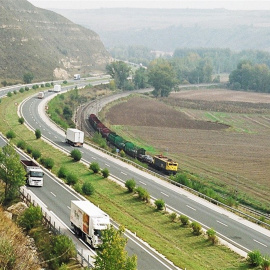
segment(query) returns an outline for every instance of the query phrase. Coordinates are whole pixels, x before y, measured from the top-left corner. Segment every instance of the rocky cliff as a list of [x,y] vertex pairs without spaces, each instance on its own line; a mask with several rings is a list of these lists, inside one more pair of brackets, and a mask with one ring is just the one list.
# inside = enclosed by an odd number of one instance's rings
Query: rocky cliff
[[110,57],[99,37],[95,32],[73,23],[62,16],[50,11],[37,8],[25,0],[0,0],[0,68],[0,80],[22,80],[24,73],[31,72],[34,76],[34,80],[66,79],[76,73],[80,73],[86,75],[93,72],[104,71],[106,64],[110,61]]

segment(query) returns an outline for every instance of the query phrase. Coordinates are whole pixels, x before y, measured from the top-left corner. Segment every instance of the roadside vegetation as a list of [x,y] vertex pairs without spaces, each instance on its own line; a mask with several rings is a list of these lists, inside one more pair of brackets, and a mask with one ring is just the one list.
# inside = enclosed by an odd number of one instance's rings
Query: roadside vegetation
[[[91,201],[98,205],[116,221],[130,230],[134,232],[141,238],[147,242],[154,248],[164,255],[170,260],[180,267],[190,269],[248,269],[249,267],[245,259],[242,258],[224,246],[214,245],[207,240],[207,236],[203,234],[194,237],[192,230],[189,226],[183,226],[178,222],[173,222],[170,215],[164,211],[157,210],[155,206],[149,203],[147,191],[137,187],[135,191],[137,195],[135,196],[126,189],[107,179],[100,174],[96,174],[81,163],[73,162],[71,157],[64,154],[60,151],[40,140],[37,140],[34,133],[29,131],[26,127],[18,122],[17,110],[16,106],[9,105],[21,102],[26,96],[26,93],[8,98],[2,100],[0,114],[1,123],[0,127],[3,134],[12,129],[17,134],[15,138],[11,139],[11,143],[17,144],[20,141],[25,141],[27,145],[31,145],[34,149],[40,149],[41,157],[53,159],[54,163],[52,170],[54,174],[58,173],[61,167],[66,169],[62,169],[62,174],[65,175],[71,173],[77,176],[78,180],[74,187],[77,191],[82,191],[82,185],[89,180],[94,189],[94,193],[90,195]],[[194,228],[199,228],[196,224]]]

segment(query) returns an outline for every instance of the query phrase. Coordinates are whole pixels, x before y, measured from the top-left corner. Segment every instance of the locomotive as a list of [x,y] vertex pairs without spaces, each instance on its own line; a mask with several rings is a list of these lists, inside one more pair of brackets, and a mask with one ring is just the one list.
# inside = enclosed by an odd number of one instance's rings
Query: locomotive
[[178,169],[178,163],[169,158],[162,155],[156,155],[154,156],[146,155],[146,150],[137,146],[131,142],[127,141],[116,133],[112,131],[101,122],[95,114],[90,114],[89,121],[94,130],[100,133],[108,142],[116,147],[120,150],[122,150],[128,155],[132,157],[147,163],[154,168],[167,174],[176,174]]

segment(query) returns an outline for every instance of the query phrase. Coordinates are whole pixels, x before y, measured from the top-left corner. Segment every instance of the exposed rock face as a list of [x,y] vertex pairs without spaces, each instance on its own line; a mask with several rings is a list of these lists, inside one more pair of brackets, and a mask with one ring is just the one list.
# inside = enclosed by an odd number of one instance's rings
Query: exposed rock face
[[110,57],[99,37],[96,33],[73,23],[62,16],[50,11],[35,7],[26,0],[0,0],[0,29],[1,33],[0,46],[0,59],[1,57],[0,79],[10,79],[14,78],[21,79],[26,72],[33,72],[35,80],[49,80],[55,78],[63,79],[64,72],[53,72],[57,69],[62,69],[66,71],[64,78],[66,79],[67,73],[71,77],[75,73],[87,74],[91,72],[104,71],[106,64],[110,61]]

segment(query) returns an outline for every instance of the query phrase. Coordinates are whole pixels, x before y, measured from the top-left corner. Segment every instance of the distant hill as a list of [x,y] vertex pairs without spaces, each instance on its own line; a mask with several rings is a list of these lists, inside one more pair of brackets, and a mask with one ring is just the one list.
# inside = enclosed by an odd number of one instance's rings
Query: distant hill
[[127,9],[115,8],[113,9],[73,10],[66,10],[62,9],[56,11],[73,21],[97,32],[107,48],[117,46],[142,45],[157,50],[173,52],[177,48],[229,48],[235,51],[253,49],[270,51],[270,11],[231,11],[223,9],[206,10],[186,9]]
[[75,73],[87,74],[91,72],[104,71],[106,65],[109,61],[110,57],[99,37],[95,32],[73,23],[62,16],[53,12],[35,7],[26,0],[0,0],[0,31],[1,35],[0,42],[0,80],[11,80],[13,79],[22,80],[24,74],[28,72],[32,72],[34,76],[34,80],[50,80],[54,78],[62,79]]

